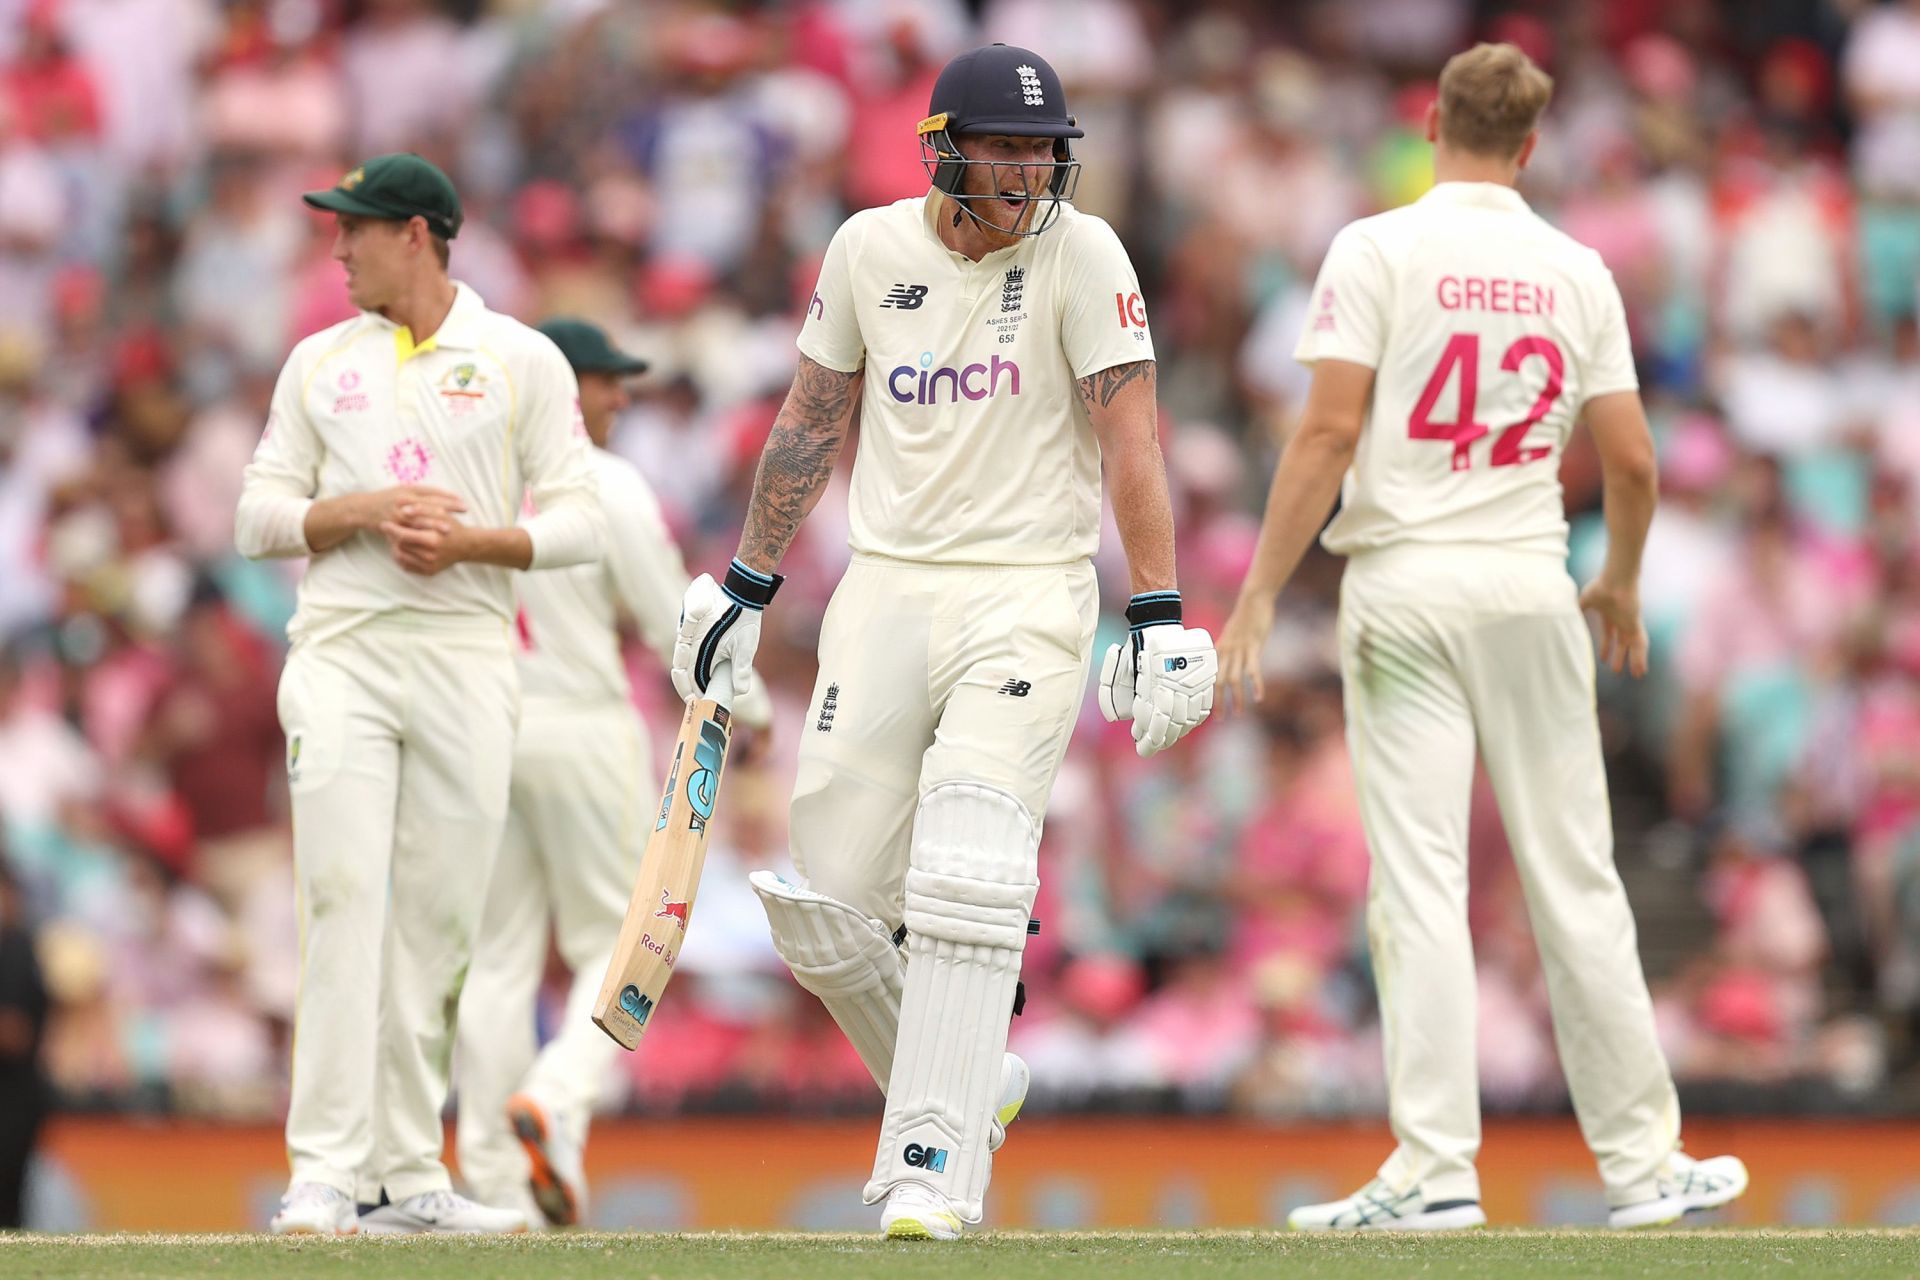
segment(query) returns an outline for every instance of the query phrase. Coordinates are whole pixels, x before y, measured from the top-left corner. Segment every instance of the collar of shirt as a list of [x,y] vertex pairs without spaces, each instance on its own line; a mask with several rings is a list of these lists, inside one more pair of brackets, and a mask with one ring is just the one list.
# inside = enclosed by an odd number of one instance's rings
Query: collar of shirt
[[412,357],[436,350],[475,349],[481,342],[480,322],[486,311],[484,300],[470,287],[456,280],[454,302],[437,331],[423,342],[415,344],[411,331],[375,311],[362,312],[371,324],[393,332],[398,360],[403,364]]
[[1451,181],[1437,184],[1419,200],[1419,204],[1485,208],[1516,212],[1528,211],[1529,207],[1525,200],[1515,188],[1500,183]]

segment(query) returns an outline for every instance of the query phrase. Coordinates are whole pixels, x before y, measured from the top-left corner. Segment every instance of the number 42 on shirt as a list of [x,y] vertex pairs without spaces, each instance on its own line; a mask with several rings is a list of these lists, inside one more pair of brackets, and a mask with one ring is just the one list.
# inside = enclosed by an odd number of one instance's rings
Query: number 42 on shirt
[[[1473,333],[1452,333],[1408,420],[1410,438],[1450,441],[1453,445],[1452,470],[1461,471],[1470,469],[1469,447],[1494,429],[1475,419],[1480,361],[1480,335]],[[1490,465],[1497,467],[1520,465],[1546,457],[1553,451],[1547,446],[1524,447],[1524,441],[1531,428],[1545,418],[1563,391],[1566,360],[1559,346],[1547,336],[1531,335],[1515,340],[1503,353],[1499,368],[1508,373],[1518,373],[1527,360],[1538,358],[1546,364],[1545,386],[1524,419],[1502,429],[1491,451]],[[1431,415],[1440,397],[1457,370],[1460,381],[1455,421],[1435,421]]]

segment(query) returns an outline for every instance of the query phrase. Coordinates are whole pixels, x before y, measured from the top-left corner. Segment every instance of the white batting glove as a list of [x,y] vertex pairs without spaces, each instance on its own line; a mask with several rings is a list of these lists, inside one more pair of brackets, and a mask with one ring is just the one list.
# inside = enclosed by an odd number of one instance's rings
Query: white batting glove
[[770,602],[784,578],[755,571],[736,559],[730,564],[724,584],[704,573],[689,583],[676,633],[671,674],[674,688],[687,701],[708,691],[715,664],[723,659],[730,663],[731,702],[746,696],[753,686],[752,665],[759,638],[762,610]]
[[1178,741],[1207,718],[1212,706],[1218,662],[1211,636],[1204,630],[1180,625],[1180,598],[1175,591],[1135,596],[1126,610],[1133,632],[1127,644],[1110,646],[1104,658],[1098,692],[1101,713],[1109,722],[1131,718],[1137,753],[1146,758]]

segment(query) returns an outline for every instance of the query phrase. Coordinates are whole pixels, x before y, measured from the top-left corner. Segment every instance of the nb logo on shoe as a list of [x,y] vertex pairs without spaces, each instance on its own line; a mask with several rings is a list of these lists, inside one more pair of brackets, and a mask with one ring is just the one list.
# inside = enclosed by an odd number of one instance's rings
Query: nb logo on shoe
[[1015,697],[1026,697],[1032,688],[1029,681],[1010,679],[998,689],[999,694]]
[[902,284],[896,283],[881,302],[880,307],[908,310],[918,309],[922,305],[929,290],[929,286],[918,284]]
[[1183,657],[1164,658],[1164,671],[1171,672],[1185,670],[1188,666],[1188,659]]
[[910,1143],[904,1149],[903,1158],[909,1166],[936,1173],[943,1172],[949,1152],[945,1149],[927,1147]]

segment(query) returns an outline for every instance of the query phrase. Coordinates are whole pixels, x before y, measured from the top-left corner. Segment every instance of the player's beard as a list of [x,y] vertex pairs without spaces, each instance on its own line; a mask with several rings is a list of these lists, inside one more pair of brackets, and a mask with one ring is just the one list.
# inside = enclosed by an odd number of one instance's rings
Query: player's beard
[[[1051,165],[980,165],[969,166],[969,201],[963,202],[976,223],[997,249],[1015,244],[1030,229],[1040,203],[1049,198],[1046,175]],[[1003,193],[1026,192],[1017,202],[1005,199]],[[1029,169],[1038,171],[1038,177],[1028,174]]]

